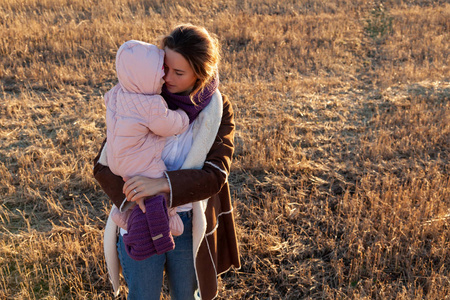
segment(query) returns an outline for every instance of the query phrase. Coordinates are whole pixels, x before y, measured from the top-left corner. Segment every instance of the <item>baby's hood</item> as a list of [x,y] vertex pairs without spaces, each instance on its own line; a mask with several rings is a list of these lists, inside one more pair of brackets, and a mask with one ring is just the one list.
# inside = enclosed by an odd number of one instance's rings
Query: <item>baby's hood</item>
[[116,70],[119,81],[123,89],[129,92],[145,94],[159,94],[160,81],[164,74],[163,64],[164,62],[164,51],[152,44],[134,40],[131,40],[124,43],[119,49],[116,55]]

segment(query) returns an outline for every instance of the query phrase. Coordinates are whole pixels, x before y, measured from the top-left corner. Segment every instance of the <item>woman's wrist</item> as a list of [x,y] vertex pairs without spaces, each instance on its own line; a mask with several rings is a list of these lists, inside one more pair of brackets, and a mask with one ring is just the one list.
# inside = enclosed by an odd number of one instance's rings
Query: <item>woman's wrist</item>
[[166,193],[170,193],[170,188],[169,179],[165,177],[161,177],[163,178],[157,179],[159,180],[159,184],[161,189],[161,192]]

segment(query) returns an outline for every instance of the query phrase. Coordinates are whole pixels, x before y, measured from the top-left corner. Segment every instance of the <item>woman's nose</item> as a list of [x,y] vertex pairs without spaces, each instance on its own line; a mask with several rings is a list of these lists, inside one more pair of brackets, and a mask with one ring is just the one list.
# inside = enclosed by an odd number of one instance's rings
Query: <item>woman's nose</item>
[[167,81],[165,82],[169,81],[169,75],[167,71],[163,77],[164,81]]
[[165,76],[164,74],[163,79],[166,81],[170,81],[170,77],[171,77],[170,75],[171,73],[168,68],[165,68]]

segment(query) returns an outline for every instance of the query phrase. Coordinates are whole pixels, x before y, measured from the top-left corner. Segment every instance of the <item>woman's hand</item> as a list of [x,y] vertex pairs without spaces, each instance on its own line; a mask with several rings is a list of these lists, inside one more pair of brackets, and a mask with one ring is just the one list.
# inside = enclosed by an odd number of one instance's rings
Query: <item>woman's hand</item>
[[160,193],[169,193],[170,189],[168,181],[165,177],[161,178],[151,178],[140,176],[136,176],[126,181],[123,187],[123,192],[126,196],[128,201],[135,201],[139,206],[145,214],[145,208],[144,199],[148,197],[153,196]]

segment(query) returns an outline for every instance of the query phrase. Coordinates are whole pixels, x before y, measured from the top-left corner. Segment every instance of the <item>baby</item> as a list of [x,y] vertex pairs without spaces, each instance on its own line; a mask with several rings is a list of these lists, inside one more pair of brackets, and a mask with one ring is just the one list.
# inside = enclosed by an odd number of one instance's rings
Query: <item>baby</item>
[[[105,94],[107,135],[106,152],[107,162],[112,172],[117,175],[122,176],[125,181],[137,175],[153,178],[163,177],[166,167],[161,157],[166,138],[183,132],[189,127],[189,117],[182,109],[170,110],[164,98],[160,95],[164,79],[164,51],[154,45],[139,41],[132,40],[123,44],[119,49],[116,56],[116,69],[119,83]],[[131,209],[123,206],[119,209],[115,207],[111,212],[111,217],[118,226],[127,230],[127,224]],[[183,224],[175,209],[169,209],[169,224],[172,235],[181,235],[183,231]]]

